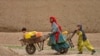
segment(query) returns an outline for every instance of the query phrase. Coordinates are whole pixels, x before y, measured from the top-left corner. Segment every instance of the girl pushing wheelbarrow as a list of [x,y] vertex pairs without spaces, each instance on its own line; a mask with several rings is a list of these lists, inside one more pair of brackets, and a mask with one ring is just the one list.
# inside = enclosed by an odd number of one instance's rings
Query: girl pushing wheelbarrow
[[82,25],[77,25],[77,28],[73,33],[71,37],[71,38],[69,38],[70,40],[75,34],[76,32],[79,38],[78,39],[78,49],[79,53],[77,54],[82,54],[83,53],[83,49],[84,45],[90,52],[91,50],[91,55],[92,55],[96,52],[93,46],[92,46],[87,38],[86,34],[85,33],[82,28]]
[[67,53],[69,47],[68,43],[67,43],[65,38],[62,33],[62,29],[60,25],[58,23],[55,17],[50,17],[50,21],[52,29],[51,30],[49,41],[48,45],[51,46],[52,49],[58,52],[56,53],[58,54],[62,54]]

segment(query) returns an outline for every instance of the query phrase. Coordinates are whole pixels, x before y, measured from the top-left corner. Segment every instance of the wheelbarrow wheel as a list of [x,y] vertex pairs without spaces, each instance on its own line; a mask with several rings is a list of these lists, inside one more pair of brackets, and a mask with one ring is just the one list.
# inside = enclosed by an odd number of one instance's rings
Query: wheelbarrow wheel
[[31,55],[35,53],[36,49],[37,48],[33,45],[35,44],[28,44],[26,47],[26,52]]
[[67,53],[69,48],[61,48],[60,54],[62,54]]

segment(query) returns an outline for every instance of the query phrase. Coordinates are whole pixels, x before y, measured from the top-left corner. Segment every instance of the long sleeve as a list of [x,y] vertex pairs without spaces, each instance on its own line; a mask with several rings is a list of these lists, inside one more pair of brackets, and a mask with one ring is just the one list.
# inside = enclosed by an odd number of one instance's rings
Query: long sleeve
[[54,24],[53,22],[52,27],[52,33],[54,33],[58,31],[58,28],[55,22]]

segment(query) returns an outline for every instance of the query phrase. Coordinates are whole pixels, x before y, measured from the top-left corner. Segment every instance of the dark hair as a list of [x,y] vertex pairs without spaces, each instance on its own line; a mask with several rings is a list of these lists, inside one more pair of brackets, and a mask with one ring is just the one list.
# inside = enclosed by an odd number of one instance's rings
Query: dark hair
[[25,31],[28,30],[24,27],[23,26],[22,31]]
[[77,25],[77,27],[80,27],[82,25]]
[[76,26],[81,28],[78,30],[82,30],[82,25],[78,25]]

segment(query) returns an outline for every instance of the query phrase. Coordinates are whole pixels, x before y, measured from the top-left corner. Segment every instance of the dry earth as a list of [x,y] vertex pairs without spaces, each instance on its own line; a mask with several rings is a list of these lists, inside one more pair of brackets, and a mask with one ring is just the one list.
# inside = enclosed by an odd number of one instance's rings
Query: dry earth
[[[38,47],[36,53],[33,55],[28,55],[25,50],[25,47],[22,47],[19,42],[18,40],[22,37],[22,33],[17,32],[19,33],[10,33],[0,32],[0,56],[89,56],[93,56],[91,55],[90,55],[91,51],[90,53],[88,50],[84,49],[84,54],[80,55],[77,54],[78,51],[77,50],[76,44],[77,40],[77,36],[76,35],[73,39],[74,45],[75,43],[75,48],[71,49],[68,50],[70,51],[66,54],[62,55],[55,55],[56,52],[53,50],[52,51],[48,45],[47,47],[47,41],[45,41],[45,47],[43,51],[39,52],[38,49]],[[100,34],[100,33],[87,33],[88,38],[90,41],[92,45],[93,43],[94,48],[95,46],[96,51],[97,51],[95,55],[93,55],[94,56],[99,56],[100,54],[100,36],[99,38]]]

